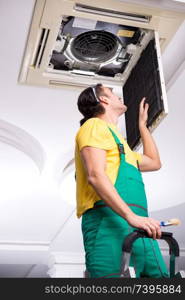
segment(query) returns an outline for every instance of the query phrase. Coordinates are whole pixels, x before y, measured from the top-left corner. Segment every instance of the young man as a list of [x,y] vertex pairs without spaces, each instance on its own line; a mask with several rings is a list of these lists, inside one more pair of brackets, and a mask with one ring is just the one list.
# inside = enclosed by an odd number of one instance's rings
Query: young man
[[127,107],[123,103],[122,99],[115,95],[111,89],[100,84],[95,85],[97,86],[86,88],[80,95],[78,99],[78,108],[85,118],[80,121],[81,127],[76,136],[75,160],[76,170],[77,196],[77,216],[82,218],[82,229],[85,252],[86,252],[86,268],[90,277],[94,278],[107,277],[120,277],[120,272],[122,252],[122,244],[126,236],[136,228],[146,230],[153,239],[144,238],[139,239],[134,242],[130,265],[135,267],[136,277],[168,277],[168,273],[157,243],[156,239],[161,237],[160,223],[156,220],[148,217],[147,206],[147,202],[144,185],[140,171],[152,171],[160,169],[161,165],[159,154],[154,141],[149,131],[146,126],[147,118],[148,104],[144,105],[145,99],[142,99],[139,110],[139,126],[144,150],[142,155],[132,151],[122,136],[117,128],[118,118],[127,111]]

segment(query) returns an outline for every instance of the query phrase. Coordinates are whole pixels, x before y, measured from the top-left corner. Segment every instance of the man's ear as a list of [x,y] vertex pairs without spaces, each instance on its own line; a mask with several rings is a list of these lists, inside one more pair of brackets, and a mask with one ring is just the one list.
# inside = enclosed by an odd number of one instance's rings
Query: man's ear
[[106,104],[110,103],[109,102],[109,100],[107,96],[103,95],[101,95],[100,97],[99,95],[99,99],[102,100],[100,101]]

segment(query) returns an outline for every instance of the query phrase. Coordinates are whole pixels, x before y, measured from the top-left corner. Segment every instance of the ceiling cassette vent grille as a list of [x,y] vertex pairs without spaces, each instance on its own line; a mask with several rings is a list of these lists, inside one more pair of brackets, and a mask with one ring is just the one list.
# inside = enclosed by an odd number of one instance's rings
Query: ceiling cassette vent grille
[[33,66],[37,68],[39,68],[41,64],[44,52],[47,42],[50,30],[48,29],[42,28],[40,32],[40,37],[38,41],[38,45],[37,45],[35,53]]
[[142,97],[146,96],[150,104],[148,126],[151,131],[155,129],[168,113],[168,108],[160,50],[164,50],[180,26],[184,22],[185,14],[181,9],[175,10],[164,8],[164,1],[160,1],[160,6],[156,7],[117,0],[35,0],[34,12],[23,60],[19,76],[19,83],[24,83],[59,88],[68,88],[74,90],[82,90],[86,87],[100,83],[113,89],[119,96],[123,98],[128,107],[126,115],[126,135],[131,148],[136,149],[140,142],[140,136],[137,119],[139,103]]
[[115,10],[111,10],[89,6],[82,4],[76,3],[74,6],[74,10],[81,12],[85,12],[85,13],[101,15],[110,17],[119,18],[127,20],[137,21],[138,22],[149,23],[151,19],[151,16],[147,15],[143,15],[130,13],[120,12]]

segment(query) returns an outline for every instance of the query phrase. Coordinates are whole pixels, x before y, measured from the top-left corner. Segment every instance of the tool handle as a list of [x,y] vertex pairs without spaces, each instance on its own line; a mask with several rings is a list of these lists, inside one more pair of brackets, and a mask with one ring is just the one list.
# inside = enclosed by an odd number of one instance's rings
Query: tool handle
[[[125,239],[122,246],[122,251],[125,252],[130,253],[132,248],[132,245],[136,239],[141,238],[151,238],[146,231],[138,229],[129,234]],[[176,240],[174,239],[173,234],[174,233],[168,232],[163,232],[161,233],[161,237],[160,239],[164,240],[168,243],[169,247],[169,252],[171,256],[172,252],[175,256],[179,256],[179,246]]]

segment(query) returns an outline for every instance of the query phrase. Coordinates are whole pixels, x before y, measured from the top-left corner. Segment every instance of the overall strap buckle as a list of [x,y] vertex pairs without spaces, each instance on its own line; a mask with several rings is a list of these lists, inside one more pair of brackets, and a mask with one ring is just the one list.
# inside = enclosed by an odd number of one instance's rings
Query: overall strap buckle
[[124,148],[123,144],[119,143],[118,145],[118,149],[120,154],[125,154]]
[[137,159],[137,165],[139,172],[140,170],[139,161]]

